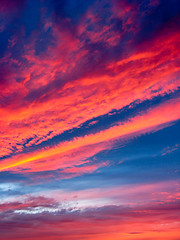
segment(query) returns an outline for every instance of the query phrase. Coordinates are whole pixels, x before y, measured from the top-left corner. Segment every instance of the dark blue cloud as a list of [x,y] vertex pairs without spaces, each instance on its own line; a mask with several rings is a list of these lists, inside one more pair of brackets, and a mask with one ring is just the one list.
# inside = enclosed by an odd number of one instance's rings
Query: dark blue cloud
[[[141,43],[146,40],[149,40],[150,38],[154,38],[158,33],[166,27],[172,28],[174,27],[177,29],[179,25],[180,21],[180,2],[177,0],[173,0],[171,1],[167,0],[163,0],[155,7],[153,9],[149,9],[150,11],[145,16],[141,18],[141,25],[140,27],[141,29],[136,38],[136,42]],[[146,1],[143,1],[143,2],[140,9],[140,13],[147,11]],[[173,24],[172,26],[172,22],[173,20]]]
[[50,5],[51,3],[53,7],[54,5],[54,12],[57,19],[59,18],[63,18],[70,19],[71,22],[74,26],[74,24],[78,24],[80,20],[82,17],[86,12],[96,1],[97,0],[86,0],[88,1],[80,0],[75,0],[77,1],[69,0],[63,0],[57,1],[54,0],[50,1]]

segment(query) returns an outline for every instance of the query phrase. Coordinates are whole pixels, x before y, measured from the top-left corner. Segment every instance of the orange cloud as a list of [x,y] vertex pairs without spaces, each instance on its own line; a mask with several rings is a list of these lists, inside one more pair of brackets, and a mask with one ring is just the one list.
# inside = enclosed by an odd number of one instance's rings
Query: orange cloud
[[[83,137],[79,137],[69,141],[58,144],[56,147],[47,149],[40,150],[32,153],[20,154],[12,158],[1,161],[0,166],[0,170],[3,171],[9,169],[16,170],[20,167],[25,168],[24,171],[28,168],[31,168],[26,171],[34,171],[54,170],[62,167],[73,166],[80,162],[82,162],[89,157],[104,149],[110,148],[113,144],[113,140],[128,136],[129,135],[135,134],[135,135],[146,132],[151,131],[157,128],[158,129],[160,125],[166,124],[179,119],[180,115],[179,111],[175,111],[174,109],[180,109],[180,103],[179,98],[172,100],[151,109],[147,112],[133,118],[128,121],[115,126],[95,134],[90,134]],[[89,148],[85,147],[90,146],[90,151]]]
[[[36,56],[34,48],[34,41],[25,47],[24,59],[29,62],[26,66],[12,58],[4,58],[5,63],[12,65],[17,64],[20,70],[19,72],[12,72],[9,78],[11,84],[7,84],[7,88],[3,90],[3,95],[5,99],[15,95],[16,97],[5,107],[0,107],[0,115],[1,139],[0,143],[1,151],[1,157],[10,154],[15,151],[13,147],[16,147],[16,151],[21,152],[24,143],[27,146],[36,145],[61,133],[72,128],[77,127],[84,122],[109,112],[113,109],[120,109],[128,105],[137,100],[141,101],[175,91],[180,86],[178,61],[179,57],[179,43],[180,35],[176,32],[168,34],[166,39],[162,34],[155,39],[148,42],[148,47],[143,45],[134,52],[128,54],[121,59],[111,59],[108,63],[104,63],[103,68],[99,67],[98,71],[93,71],[89,72],[84,70],[84,65],[82,64],[88,56],[89,52],[81,47],[83,43],[78,40],[73,38],[70,33],[61,31],[57,26],[52,30],[56,41],[55,46],[49,46],[46,52],[42,55]],[[98,38],[106,36],[105,40],[110,41],[109,33],[107,29],[103,29],[99,36],[94,36]],[[79,28],[79,34],[87,33],[87,27],[83,21]],[[92,18],[92,21],[97,21],[88,12],[85,18]],[[17,77],[24,80],[16,82]],[[32,139],[27,143],[27,139]],[[83,74],[79,74],[82,70]]]

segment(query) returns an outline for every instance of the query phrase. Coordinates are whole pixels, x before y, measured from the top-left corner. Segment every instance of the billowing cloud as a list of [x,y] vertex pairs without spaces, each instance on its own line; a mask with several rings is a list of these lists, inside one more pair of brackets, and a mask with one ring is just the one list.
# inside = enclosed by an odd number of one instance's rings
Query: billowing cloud
[[[179,204],[178,195],[170,196],[170,192],[157,192],[161,189],[162,191],[164,187],[163,183],[158,185],[130,186],[126,189],[113,189],[88,191],[66,194],[62,192],[54,194],[52,193],[56,200],[42,196],[36,197],[27,197],[16,202],[4,203],[0,205],[0,216],[3,221],[0,225],[3,237],[11,238],[13,235],[16,239],[27,233],[29,237],[36,239],[38,237],[46,239],[50,237],[57,240],[60,236],[63,239],[83,239],[87,237],[90,239],[109,239],[113,236],[117,239],[131,239],[133,235],[139,239],[143,239],[148,236],[155,237],[159,237],[159,239],[169,239],[170,235],[172,239],[176,239],[178,235],[178,209]],[[107,201],[105,201],[105,197],[113,200],[122,202],[122,192],[124,197],[128,198],[130,203],[123,205],[111,204],[107,205]],[[143,204],[133,204],[129,197],[136,194],[142,194],[145,201]],[[66,226],[70,226],[70,231],[66,231]],[[172,182],[166,184],[168,185],[177,184]],[[166,231],[162,228],[166,224]],[[89,226],[91,226],[91,233],[89,233]],[[113,197],[118,196],[120,197],[117,199]],[[91,206],[93,202],[96,206]],[[11,233],[7,234],[10,229]],[[88,200],[90,196],[92,200]],[[131,228],[127,227],[131,224]],[[66,197],[65,201],[62,199]],[[98,202],[98,197],[100,201]]]
[[177,208],[179,197],[177,190],[179,169],[178,160],[179,148],[180,98],[179,94],[180,84],[180,71],[179,56],[180,44],[179,19],[180,5],[178,0],[157,0],[141,1],[117,0],[59,1],[1,0],[0,5],[0,176],[1,181],[0,188],[0,225],[3,239],[119,239],[149,239],[178,240],[178,221]]

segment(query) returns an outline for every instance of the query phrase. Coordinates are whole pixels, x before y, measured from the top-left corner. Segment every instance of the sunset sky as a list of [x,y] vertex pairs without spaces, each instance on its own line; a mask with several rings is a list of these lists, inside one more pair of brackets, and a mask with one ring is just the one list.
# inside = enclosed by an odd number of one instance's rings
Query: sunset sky
[[180,240],[180,77],[180,0],[0,0],[0,240],[171,240]]

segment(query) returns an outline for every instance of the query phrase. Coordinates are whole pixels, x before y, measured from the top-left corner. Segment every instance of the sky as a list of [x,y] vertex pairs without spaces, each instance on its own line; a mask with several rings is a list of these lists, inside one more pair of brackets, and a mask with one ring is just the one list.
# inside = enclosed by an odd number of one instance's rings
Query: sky
[[175,0],[0,0],[0,240],[153,240],[180,240],[180,92],[180,0]]

